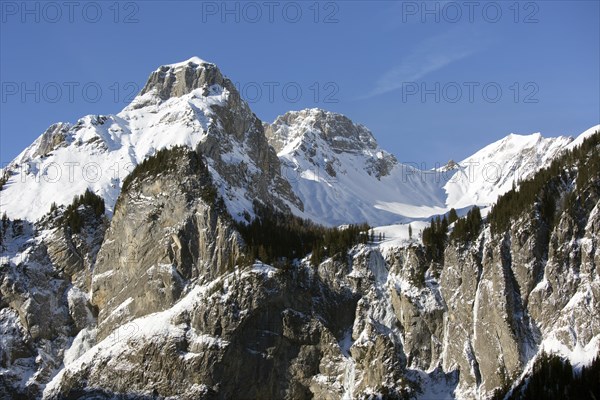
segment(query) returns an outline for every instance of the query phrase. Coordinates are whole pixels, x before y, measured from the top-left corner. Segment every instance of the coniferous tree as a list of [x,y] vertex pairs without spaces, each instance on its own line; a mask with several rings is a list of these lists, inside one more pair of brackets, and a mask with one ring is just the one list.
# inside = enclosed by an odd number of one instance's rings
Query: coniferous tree
[[455,221],[459,219],[458,215],[455,209],[453,208],[452,207],[448,214],[448,223],[451,224],[455,222]]
[[508,387],[495,393],[494,399],[502,399],[507,398],[511,400],[534,400],[541,399],[572,400],[600,398],[600,356],[596,357],[590,365],[582,367],[580,373],[575,373],[569,361],[558,356],[542,353],[535,362],[530,376],[513,389],[510,396],[506,397]]
[[453,231],[450,236],[451,240],[457,241],[465,243],[475,240],[480,233],[482,224],[483,223],[479,207],[475,206],[468,213],[466,217],[458,219],[455,223]]
[[437,262],[443,262],[443,258],[444,248],[447,240],[448,224],[447,219],[438,217],[431,219],[429,227],[424,229],[422,233],[422,240],[425,248],[425,252],[428,259]]
[[9,178],[9,173],[6,169],[0,177],[0,191],[1,191],[8,180]]
[[12,229],[14,236],[21,236],[23,233],[23,221],[20,219],[16,219],[12,221]]
[[86,191],[83,195],[75,196],[72,203],[67,207],[63,216],[64,223],[70,228],[72,233],[78,233],[80,232],[84,222],[79,210],[82,206],[92,211],[95,217],[99,217],[105,213],[105,206],[103,198],[95,194],[88,189]]

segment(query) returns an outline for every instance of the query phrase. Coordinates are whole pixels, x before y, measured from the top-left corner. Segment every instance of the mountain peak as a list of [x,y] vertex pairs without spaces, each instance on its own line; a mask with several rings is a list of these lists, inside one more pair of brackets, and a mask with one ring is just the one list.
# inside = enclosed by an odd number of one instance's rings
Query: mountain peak
[[535,133],[527,134],[523,134],[511,133],[504,137],[501,141],[506,142],[519,142],[517,143],[528,142],[526,143],[532,142],[534,143],[543,139],[545,139],[539,131]]
[[[123,111],[116,115],[83,117],[75,125],[57,124],[52,126],[17,158],[6,173],[7,179],[2,188],[1,208],[12,218],[21,218],[33,221],[38,220],[51,208],[51,204],[66,205],[76,196],[89,189],[104,198],[108,216],[112,214],[124,180],[133,167],[162,149],[179,146],[200,150],[210,167],[214,181],[218,183],[228,209],[234,217],[253,210],[253,200],[259,200],[283,210],[288,206],[283,201],[302,207],[278,172],[279,168],[277,156],[267,142],[260,122],[249,107],[239,96],[232,82],[221,74],[216,65],[194,58],[180,63],[162,66],[152,73],[144,89]],[[89,165],[97,166],[97,174],[88,178]],[[24,192],[33,200],[22,201]]]
[[494,153],[501,151],[507,151],[510,153],[520,153],[527,149],[532,149],[540,147],[545,148],[556,142],[561,147],[566,145],[573,140],[571,137],[567,137],[561,136],[557,137],[545,138],[541,133],[537,132],[538,133],[527,134],[525,135],[512,133],[497,141],[487,146],[479,152],[486,150],[492,153]]
[[335,153],[348,152],[359,152],[363,150],[376,150],[378,145],[372,133],[363,125],[355,123],[347,117],[341,114],[315,108],[291,111],[276,118],[274,122],[266,127],[266,133],[271,145],[279,152],[289,145],[307,140],[312,142],[317,135],[328,144]]
[[194,56],[186,60],[171,64],[167,64],[160,67],[156,70],[158,71],[165,68],[171,68],[175,69],[185,67],[189,67],[196,68],[204,64],[208,64],[215,65],[212,63],[204,60],[196,56]]
[[445,172],[453,170],[456,170],[460,168],[460,166],[457,162],[452,159],[450,159],[445,166],[441,167],[441,171]]
[[196,89],[204,88],[208,90],[212,86],[217,85],[231,89],[233,88],[222,74],[216,65],[205,61],[196,56],[184,61],[172,64],[164,65],[152,72],[139,96],[151,93],[162,100],[166,100],[170,98],[183,96],[191,92]]

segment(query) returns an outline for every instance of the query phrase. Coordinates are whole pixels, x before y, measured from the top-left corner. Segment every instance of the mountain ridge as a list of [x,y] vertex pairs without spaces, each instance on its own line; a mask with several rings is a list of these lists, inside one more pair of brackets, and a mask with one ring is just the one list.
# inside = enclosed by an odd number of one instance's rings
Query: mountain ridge
[[[331,225],[365,221],[378,226],[426,218],[445,213],[451,208],[462,209],[473,205],[488,206],[517,180],[514,170],[503,171],[501,189],[483,175],[486,171],[476,170],[477,177],[469,176],[459,169],[452,177],[446,170],[436,174],[421,170],[416,166],[399,163],[396,157],[380,148],[373,134],[364,126],[353,122],[345,116],[316,108],[289,112],[280,116],[272,123],[261,122],[240,97],[231,81],[223,75],[215,64],[193,57],[185,61],[161,66],[151,73],[142,91],[119,114],[106,116],[84,116],[76,124],[62,123],[53,124],[1,172],[10,174],[1,194],[0,207],[12,218],[36,220],[48,212],[52,203],[65,205],[88,188],[105,199],[110,217],[123,181],[133,167],[162,148],[179,145],[195,148],[199,145],[219,167],[215,180],[232,214],[237,218],[248,213],[252,216],[253,188],[234,177],[236,168],[261,164],[263,168],[246,170],[245,175],[260,183],[261,197],[267,200],[269,191],[275,193],[274,203],[281,209],[290,208],[296,214],[322,224]],[[573,140],[560,137],[543,140],[557,143],[515,163],[531,166],[519,179],[541,168]],[[257,147],[249,159],[239,149],[256,143]],[[16,200],[19,193],[38,193],[26,201]],[[270,175],[267,180],[256,179],[261,169]],[[246,116],[239,118],[222,112],[229,109]],[[256,130],[249,142],[245,138],[248,129]],[[470,162],[489,145],[460,163]],[[270,153],[266,146],[275,148],[279,161]],[[550,157],[539,154],[549,149],[554,153]],[[509,161],[490,158],[498,165]],[[509,136],[500,140],[513,141],[517,136]],[[265,131],[268,144],[263,140],[261,130]],[[303,153],[300,162],[293,154]],[[313,147],[321,139],[320,150]],[[476,192],[485,192],[486,196],[476,196]],[[226,129],[216,137],[213,132]],[[280,188],[274,191],[268,182]],[[522,151],[533,149],[522,145]],[[338,206],[334,214],[326,214]]]

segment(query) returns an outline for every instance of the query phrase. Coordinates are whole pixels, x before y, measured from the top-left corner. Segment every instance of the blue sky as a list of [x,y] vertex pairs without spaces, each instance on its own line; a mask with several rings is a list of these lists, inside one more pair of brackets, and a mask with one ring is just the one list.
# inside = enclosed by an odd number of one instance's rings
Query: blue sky
[[545,136],[574,135],[600,122],[600,1],[477,2],[470,7],[467,2],[354,1],[332,2],[204,2],[178,1],[94,2],[1,2],[0,77],[2,88],[0,119],[0,161],[5,165],[55,121],[75,121],[84,115],[115,113],[123,108],[133,93],[142,88],[150,72],[159,66],[197,56],[215,63],[235,82],[260,118],[269,121],[288,110],[317,107],[339,112],[370,128],[382,147],[396,155],[400,161],[421,163],[426,169],[451,159],[462,159],[487,144],[510,133],[531,133],[541,131]]

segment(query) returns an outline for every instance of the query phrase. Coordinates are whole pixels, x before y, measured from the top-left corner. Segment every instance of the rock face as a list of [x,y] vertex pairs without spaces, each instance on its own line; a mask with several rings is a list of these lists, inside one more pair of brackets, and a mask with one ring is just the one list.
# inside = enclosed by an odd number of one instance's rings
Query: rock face
[[241,98],[232,82],[213,64],[192,59],[183,63],[164,66],[152,73],[142,92],[120,114],[104,116],[94,115],[83,117],[75,125],[57,124],[52,126],[2,171],[2,193],[0,205],[10,218],[36,221],[50,211],[52,204],[69,205],[74,197],[90,189],[105,200],[109,217],[112,213],[124,181],[134,167],[163,149],[175,146],[185,146],[200,151],[208,164],[215,184],[231,215],[237,219],[244,218],[244,210],[252,214],[253,202],[257,200],[286,212],[291,207],[303,210],[303,204],[293,191],[288,181],[281,176],[281,164],[275,152],[266,139],[262,123]]
[[204,61],[196,57],[180,64],[162,66],[151,74],[146,84],[140,94],[152,93],[158,96],[162,100],[167,100],[171,98],[180,97],[190,93],[197,88],[210,87],[214,85],[218,85],[222,87],[226,87],[225,80],[216,65]]
[[600,289],[600,278],[596,267],[599,255],[597,230],[599,198],[596,189],[581,193],[582,205],[576,222],[571,214],[572,210],[563,213],[552,231],[534,218],[520,220],[504,237],[491,237],[489,231],[484,232],[476,244],[469,248],[447,248],[445,256],[445,266],[441,278],[442,293],[447,304],[445,346],[442,359],[445,370],[457,368],[462,372],[459,389],[469,396],[485,396],[511,383],[520,375],[528,361],[546,344],[556,340],[568,348],[584,347],[597,340],[600,332],[598,316],[591,308]]
[[[22,221],[2,221],[2,250],[3,260],[0,271],[0,331],[1,335],[0,360],[0,398],[38,398],[45,384],[61,367],[65,350],[69,348],[72,339],[80,330],[96,326],[95,311],[89,301],[88,294],[91,278],[91,269],[103,237],[105,221],[96,217],[86,208],[80,210],[84,222],[81,233],[73,233],[60,222],[64,209],[55,211],[40,222],[36,228],[44,229],[44,235],[35,232],[32,224]],[[31,376],[27,381],[23,376]]]
[[[260,264],[237,268],[231,260],[242,251],[242,242],[222,208],[205,194],[211,179],[198,153],[182,149],[162,174],[135,176],[122,193],[109,227],[104,234],[103,225],[89,220],[82,234],[71,235],[72,249],[65,240],[70,232],[54,228],[51,216],[44,225],[53,234],[38,236],[25,225],[21,237],[34,237],[18,250],[13,221],[4,244],[24,257],[22,263],[3,266],[1,327],[3,334],[2,373],[4,394],[38,397],[44,388],[44,398],[86,398],[123,394],[136,398],[174,396],[180,398],[228,398],[242,391],[250,398],[364,398],[370,393],[401,397],[434,398],[446,396],[467,399],[490,398],[496,390],[515,380],[543,344],[557,340],[569,349],[584,348],[600,338],[600,319],[594,312],[599,291],[598,263],[599,193],[596,187],[580,194],[578,210],[563,213],[552,227],[544,228],[536,217],[523,217],[502,235],[494,235],[486,228],[474,243],[447,246],[443,265],[428,262],[420,245],[385,250],[363,244],[353,249],[347,261],[327,260],[316,268],[303,261],[288,271]],[[17,372],[36,370],[34,379],[22,386]],[[91,244],[98,235],[104,237],[99,251]],[[91,287],[91,302],[85,295]],[[54,310],[49,316],[39,310]]]
[[246,209],[252,210],[251,204],[256,199],[272,205],[282,210],[288,210],[288,203],[302,209],[302,203],[292,191],[290,185],[280,174],[280,163],[275,152],[266,139],[262,123],[254,114],[246,102],[242,100],[233,83],[221,74],[220,70],[213,64],[205,62],[197,58],[192,58],[186,62],[162,67],[152,73],[138,99],[130,108],[140,108],[150,100],[153,105],[157,99],[164,101],[192,94],[200,88],[203,96],[209,96],[217,90],[227,93],[225,101],[211,105],[212,119],[206,130],[206,136],[200,141],[198,148],[207,159],[217,174],[216,181],[223,193],[226,201],[231,200],[230,210],[235,216],[240,210],[233,205],[237,192],[241,189],[245,190]]
[[[516,378],[546,340],[558,340],[569,348],[584,347],[599,337],[600,321],[593,313],[593,299],[600,286],[600,281],[594,266],[597,260],[598,199],[587,202],[586,221],[580,222],[579,239],[565,241],[575,247],[566,253],[580,258],[557,276],[555,270],[567,260],[551,241],[566,233],[573,217],[563,215],[551,234],[549,247],[537,242],[542,239],[523,235],[533,222],[524,218],[506,235],[494,236],[486,229],[473,245],[446,248],[444,266],[428,263],[419,245],[385,252],[363,245],[352,250],[350,263],[328,260],[315,269],[304,263],[287,272],[258,264],[251,267],[220,272],[212,278],[185,290],[175,307],[114,327],[122,332],[107,337],[83,357],[65,368],[45,391],[47,399],[84,393],[90,383],[108,393],[134,393],[138,396],[157,394],[185,398],[227,398],[243,389],[249,398],[360,398],[374,392],[390,395],[430,398],[447,395],[468,399],[486,398]],[[536,267],[536,259],[547,259],[531,284],[521,280],[519,271]],[[134,367],[142,362],[151,367],[143,372]],[[546,313],[548,302],[555,307]]]
[[[131,322],[132,333],[118,338],[108,337],[90,352],[62,372],[60,385],[48,388],[45,395],[50,398],[58,398],[83,391],[91,383],[109,393],[132,392],[150,395],[155,391],[162,396],[176,396],[180,398],[227,398],[242,393],[249,398],[310,397],[312,379],[319,370],[319,362],[323,356],[343,358],[336,339],[352,323],[355,300],[348,291],[332,291],[306,270],[300,270],[293,274],[284,274],[270,267],[258,265],[248,270],[226,273],[207,284],[194,286],[174,308]],[[105,351],[116,352],[121,355],[114,358]],[[119,366],[109,371],[103,365]],[[147,364],[148,368],[137,368],[141,364]],[[124,369],[130,371],[123,377]]]
[[68,124],[62,123],[58,123],[49,127],[43,135],[41,136],[39,146],[33,156],[45,156],[58,147],[65,144],[66,134],[71,126]]
[[320,168],[332,178],[336,177],[341,166],[345,167],[344,162],[335,156],[341,154],[350,154],[360,156],[367,156],[365,163],[366,171],[378,179],[389,174],[392,169],[398,162],[394,156],[380,149],[371,132],[364,126],[353,122],[345,116],[319,109],[307,109],[296,112],[289,112],[277,118],[273,124],[264,124],[266,137],[277,152],[285,154],[291,149],[295,149],[294,154],[305,153],[308,160],[312,163],[314,168]]
[[332,150],[338,153],[350,151],[360,152],[365,148],[375,150],[378,146],[371,132],[364,126],[353,122],[345,116],[319,109],[309,109],[296,112],[289,112],[277,118],[273,124],[266,126],[266,134],[272,145],[278,153],[288,144],[302,137],[303,131],[295,128],[303,124],[303,129],[313,131],[321,137],[330,145]]
[[210,281],[232,269],[239,255],[240,239],[231,222],[215,204],[207,204],[205,192],[212,184],[209,173],[201,158],[196,153],[183,151],[173,155],[174,168],[151,180],[134,180],[122,194],[115,213],[105,237],[105,244],[99,252],[94,272],[92,287],[92,302],[100,310],[98,323],[100,340],[130,319],[170,308],[179,299],[186,284],[192,280],[203,282]]

